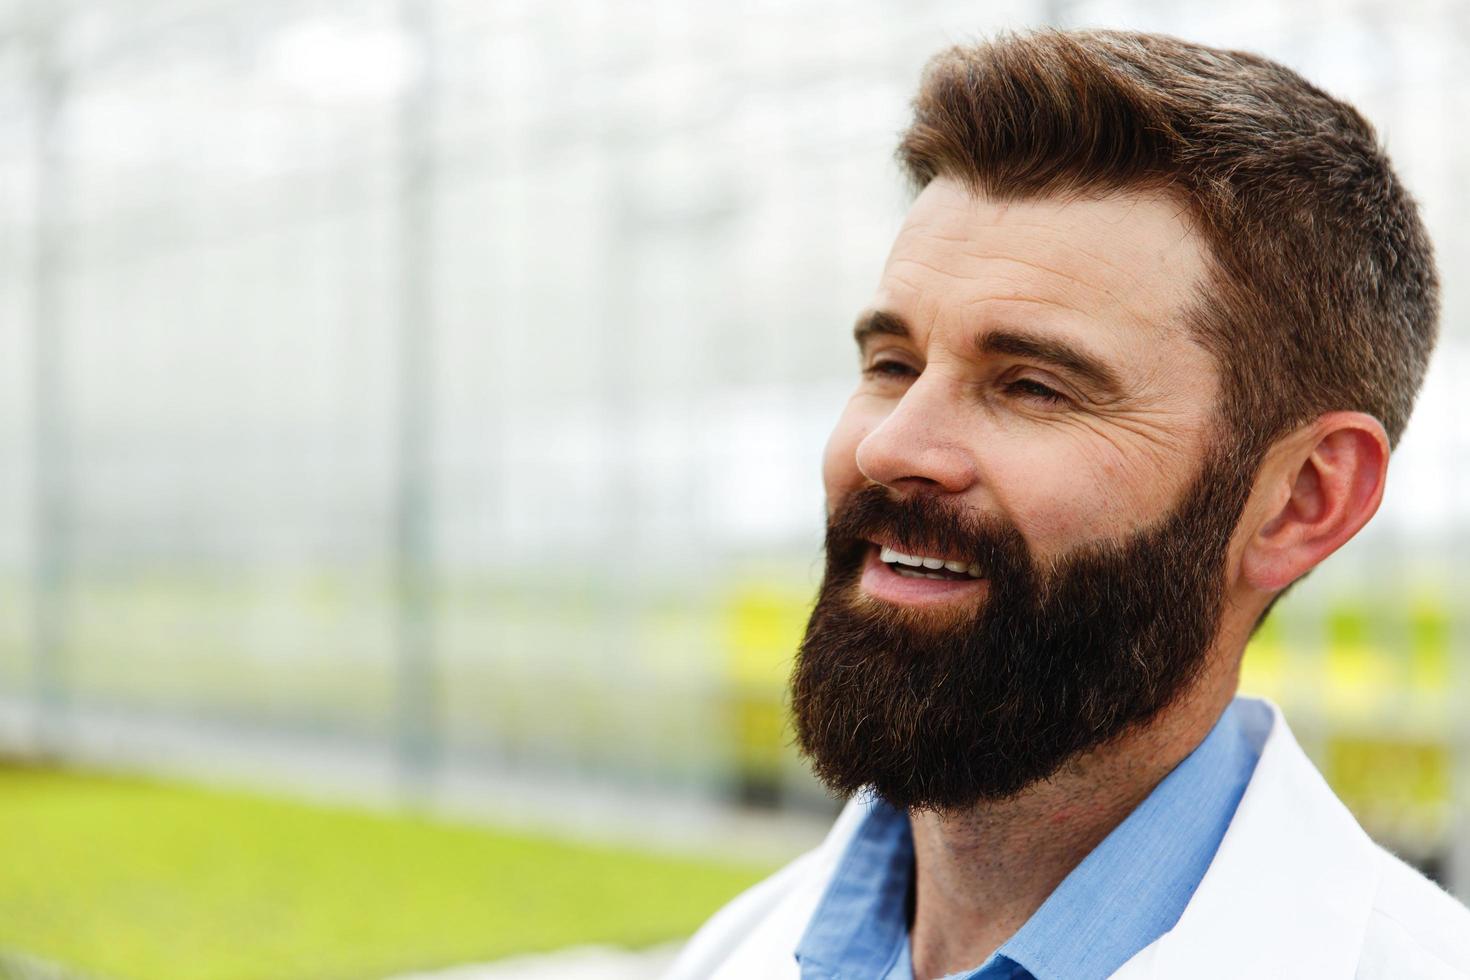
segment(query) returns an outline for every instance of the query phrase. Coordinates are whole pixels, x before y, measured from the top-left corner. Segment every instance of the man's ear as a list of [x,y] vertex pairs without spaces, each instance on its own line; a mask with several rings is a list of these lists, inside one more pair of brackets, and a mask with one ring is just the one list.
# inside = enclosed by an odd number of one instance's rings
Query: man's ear
[[1280,453],[1261,470],[1266,481],[1256,488],[1265,504],[1254,531],[1245,543],[1240,571],[1246,583],[1263,592],[1278,592],[1322,561],[1357,533],[1377,511],[1383,495],[1389,455],[1388,437],[1382,425],[1372,416],[1357,412],[1335,412],[1324,415],[1279,443]]

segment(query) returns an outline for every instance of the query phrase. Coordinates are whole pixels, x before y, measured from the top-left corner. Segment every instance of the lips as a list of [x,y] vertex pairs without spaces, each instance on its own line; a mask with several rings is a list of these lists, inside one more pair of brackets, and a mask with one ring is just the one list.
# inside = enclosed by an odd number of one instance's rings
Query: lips
[[879,545],[879,560],[888,565],[901,576],[937,579],[981,578],[981,565],[977,562],[968,562],[958,559],[949,559],[920,555],[906,554],[890,547]]
[[[860,584],[862,591],[875,598],[906,606],[923,606],[949,603],[973,597],[988,588],[988,580],[978,576],[977,566],[954,562],[965,570],[958,573],[941,561],[937,568],[923,564],[916,566],[907,561],[884,561],[885,554],[893,558],[891,549],[871,543],[865,558]],[[907,560],[916,556],[901,555]]]

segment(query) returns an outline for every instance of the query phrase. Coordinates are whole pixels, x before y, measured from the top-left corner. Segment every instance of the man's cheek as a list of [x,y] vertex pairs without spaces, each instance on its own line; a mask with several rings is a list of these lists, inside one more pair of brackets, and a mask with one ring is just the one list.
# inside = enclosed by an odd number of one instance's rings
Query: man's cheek
[[828,515],[830,516],[842,498],[848,491],[846,485],[851,481],[847,473],[848,467],[844,467],[836,449],[830,443],[823,457],[822,472]]
[[868,429],[856,420],[844,415],[829,438],[823,453],[822,472],[824,487],[826,491],[829,515],[841,497],[865,484],[865,480],[857,465],[856,454],[857,448]]
[[1019,505],[1029,516],[1017,520],[1027,538],[1039,543],[1044,538],[1054,538],[1064,549],[1087,542],[1128,536],[1170,506],[1167,490],[1173,485],[1172,471],[1164,461],[1134,455],[1107,442],[1096,440],[1076,440],[1063,451],[1032,461],[1025,478],[1026,500]]
[[1126,495],[1117,487],[1103,484],[1096,472],[1073,461],[1071,466],[1059,466],[1029,473],[1020,483],[1008,507],[1009,515],[1035,555],[1057,555],[1065,553],[1087,542],[1113,537],[1126,523]]
[[1078,509],[1055,505],[1048,505],[1036,508],[1017,518],[1016,525],[1034,555],[1038,557],[1062,555],[1082,542],[1097,536],[1089,521],[1089,516]]

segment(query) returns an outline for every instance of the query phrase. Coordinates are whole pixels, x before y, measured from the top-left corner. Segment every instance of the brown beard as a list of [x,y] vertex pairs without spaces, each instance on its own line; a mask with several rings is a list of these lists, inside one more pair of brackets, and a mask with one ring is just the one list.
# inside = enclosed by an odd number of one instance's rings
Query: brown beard
[[[826,537],[826,571],[792,677],[793,707],[800,746],[820,780],[842,797],[868,786],[893,806],[949,812],[1008,797],[1055,773],[1066,761],[1150,720],[1180,697],[1202,670],[1223,611],[1225,553],[1249,493],[1253,470],[1216,445],[1174,511],[1124,541],[1090,545],[1042,567],[1032,558],[1018,529],[997,517],[978,518],[931,494],[894,499],[885,487],[873,483],[844,497],[830,517]],[[874,537],[914,554],[964,555],[979,563],[988,588],[972,608],[938,616],[874,599],[857,586]]]

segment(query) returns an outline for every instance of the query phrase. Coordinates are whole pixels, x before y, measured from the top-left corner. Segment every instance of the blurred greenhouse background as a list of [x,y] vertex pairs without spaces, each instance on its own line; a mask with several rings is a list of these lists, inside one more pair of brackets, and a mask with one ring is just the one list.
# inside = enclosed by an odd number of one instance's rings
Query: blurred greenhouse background
[[721,854],[778,824],[730,836],[751,810],[790,816],[764,857],[784,856],[818,830],[832,806],[789,749],[782,688],[821,568],[820,449],[856,375],[848,327],[869,293],[906,203],[891,153],[923,61],[940,47],[1001,28],[1047,23],[1139,27],[1270,54],[1355,104],[1377,124],[1432,230],[1444,280],[1444,338],[1375,523],[1283,602],[1247,659],[1244,688],[1277,698],[1323,770],[1373,834],[1470,897],[1470,420],[1453,384],[1470,366],[1469,224],[1470,8],[1459,2],[907,2],[686,3],[499,0],[118,0],[94,3],[0,0],[0,748],[8,754],[441,807],[468,806],[583,834],[620,835]]

